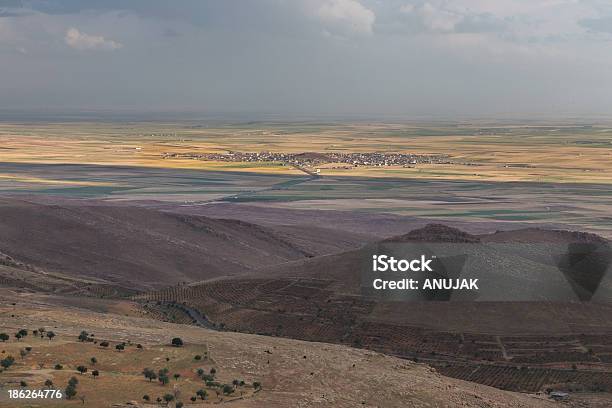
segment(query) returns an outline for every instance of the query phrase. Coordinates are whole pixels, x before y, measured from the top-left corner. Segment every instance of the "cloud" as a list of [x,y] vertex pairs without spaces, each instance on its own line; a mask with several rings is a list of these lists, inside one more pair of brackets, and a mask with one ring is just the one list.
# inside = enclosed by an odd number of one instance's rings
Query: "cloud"
[[463,20],[465,17],[454,11],[437,8],[433,5],[429,3],[425,3],[418,9],[418,13],[422,18],[424,23],[427,28],[433,31],[438,31],[447,32],[454,31],[457,24]]
[[66,44],[71,47],[78,50],[114,50],[122,48],[122,44],[112,40],[107,39],[102,36],[89,35],[81,32],[76,28],[72,27],[66,31],[64,39]]
[[316,14],[322,22],[336,27],[343,31],[349,31],[362,34],[371,34],[373,31],[373,27],[376,17],[375,13],[371,10],[362,5],[359,1],[353,0],[327,0],[319,6]]
[[605,17],[601,18],[595,18],[585,19],[580,21],[580,25],[594,32],[612,33],[612,17]]

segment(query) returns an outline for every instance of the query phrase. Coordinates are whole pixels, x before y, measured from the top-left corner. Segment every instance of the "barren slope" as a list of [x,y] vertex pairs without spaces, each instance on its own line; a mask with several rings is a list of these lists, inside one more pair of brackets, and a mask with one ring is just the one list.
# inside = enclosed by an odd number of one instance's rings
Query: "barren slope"
[[245,272],[253,268],[304,258],[309,254],[267,229],[241,221],[210,219],[205,217],[172,214],[130,206],[68,206],[36,203],[10,198],[1,198],[0,203],[0,251],[20,262],[47,271],[82,277],[96,277],[131,288],[157,287],[178,282],[199,280]]

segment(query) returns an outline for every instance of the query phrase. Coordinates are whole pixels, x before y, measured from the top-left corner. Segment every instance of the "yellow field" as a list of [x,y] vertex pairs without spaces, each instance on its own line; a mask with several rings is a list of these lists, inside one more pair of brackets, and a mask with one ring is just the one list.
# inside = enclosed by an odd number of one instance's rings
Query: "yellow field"
[[612,183],[612,131],[607,128],[578,128],[566,127],[544,128],[515,126],[484,129],[478,126],[448,127],[373,124],[308,126],[264,124],[245,126],[223,126],[209,128],[170,124],[131,124],[68,123],[42,125],[0,124],[0,162],[101,164],[228,171],[258,172],[270,174],[298,174],[297,169],[273,163],[235,163],[180,159],[163,159],[162,153],[192,153],[236,151],[249,152],[267,151],[280,152],[397,152],[421,154],[447,154],[454,164],[418,164],[415,168],[393,167],[362,167],[346,169],[333,168],[329,165],[321,167],[321,175],[467,180],[556,182],[565,183]]

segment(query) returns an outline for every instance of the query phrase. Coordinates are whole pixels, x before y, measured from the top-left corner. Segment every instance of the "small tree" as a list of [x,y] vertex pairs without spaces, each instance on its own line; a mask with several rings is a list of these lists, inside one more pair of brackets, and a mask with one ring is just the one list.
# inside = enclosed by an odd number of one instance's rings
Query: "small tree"
[[4,333],[0,333],[0,341],[5,342],[10,339],[10,336],[8,334]]
[[184,344],[181,338],[177,337],[175,337],[174,339],[173,337],[171,344],[175,347],[180,347]]
[[26,337],[28,333],[29,332],[25,329],[21,329],[17,332],[22,336],[20,337]]
[[100,341],[100,346],[102,347],[106,347],[105,348],[109,346],[109,342],[107,341],[102,341],[101,343]]
[[237,388],[239,386],[240,382],[240,380],[235,379],[232,381],[232,385],[235,387],[233,388]]
[[77,366],[77,371],[79,371],[81,375],[86,372],[87,372],[87,367],[83,366],[84,365],[81,365]]
[[91,357],[90,362],[91,360],[92,365],[95,365],[98,361],[96,357]]
[[83,405],[84,404],[86,397],[85,395],[81,395],[78,397],[81,401]]
[[121,351],[125,349],[125,346],[122,344],[118,344],[115,346],[116,350]]
[[253,382],[253,387],[257,390],[261,389],[261,387],[262,387],[260,382]]
[[183,402],[176,402],[175,407],[176,408],[183,408],[184,406]]
[[58,365],[57,363],[54,367],[55,370],[62,370],[63,368],[63,366],[62,365],[58,363]]
[[77,378],[73,376],[69,379],[68,384],[75,387],[77,386],[79,382]]
[[202,376],[204,373],[204,369],[200,368],[198,368],[197,371],[196,370],[198,376],[201,377],[202,377]]
[[165,385],[169,383],[169,377],[165,374],[159,374],[158,377],[158,381],[163,385]]
[[190,399],[193,403],[194,402],[197,400],[197,397],[195,396],[191,396]]
[[178,382],[178,378],[179,379],[181,375],[179,373],[175,373],[173,376],[176,382],[177,380]]
[[56,336],[54,332],[52,331],[45,332],[47,337],[50,341]]
[[82,342],[88,341],[89,335],[87,331],[81,331],[78,337],[78,340]]
[[148,401],[146,402],[150,401],[150,396],[146,394],[145,395],[144,394],[142,398],[144,401]]
[[22,337],[23,336],[19,333],[17,333],[14,335],[18,342],[19,341],[20,341]]
[[146,379],[149,379],[149,381],[153,381],[152,380],[157,378],[156,374],[155,373],[152,369],[148,368],[144,368],[146,369],[143,369],[142,373]]
[[22,359],[27,355],[27,351],[23,349],[21,350],[20,351],[20,356]]
[[198,396],[203,400],[205,399],[207,395],[207,391],[203,389],[201,389],[197,391],[196,394]]
[[202,356],[200,355],[195,355],[194,358],[194,360],[198,361],[202,359]]
[[94,376],[94,381],[98,375],[99,377],[99,371],[97,370],[93,370],[92,373],[93,378]]
[[72,399],[76,394],[76,387],[71,385],[68,385],[65,389],[65,394],[67,399]]
[[213,368],[215,367],[211,368],[209,372],[210,372],[210,374],[214,376],[216,373],[217,372],[215,368]]
[[234,392],[234,388],[230,385],[229,384],[225,384],[224,386],[223,384],[222,390],[223,394],[228,395]]
[[168,393],[164,395],[163,398],[166,403],[167,404],[174,400],[174,395]]
[[47,379],[44,384],[47,388],[51,388],[53,385],[53,381],[51,379]]

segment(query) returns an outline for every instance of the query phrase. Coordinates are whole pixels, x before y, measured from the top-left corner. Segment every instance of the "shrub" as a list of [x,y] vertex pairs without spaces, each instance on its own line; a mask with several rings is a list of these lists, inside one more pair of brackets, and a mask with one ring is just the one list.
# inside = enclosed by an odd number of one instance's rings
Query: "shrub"
[[64,367],[60,364],[56,364],[54,367],[55,370],[62,370],[63,368]]
[[12,356],[9,356],[1,360],[0,361],[0,366],[2,366],[2,368],[7,369],[11,367],[14,364],[15,360]]
[[181,338],[177,337],[176,337],[172,339],[171,344],[175,347],[180,347],[184,345],[184,344]]

